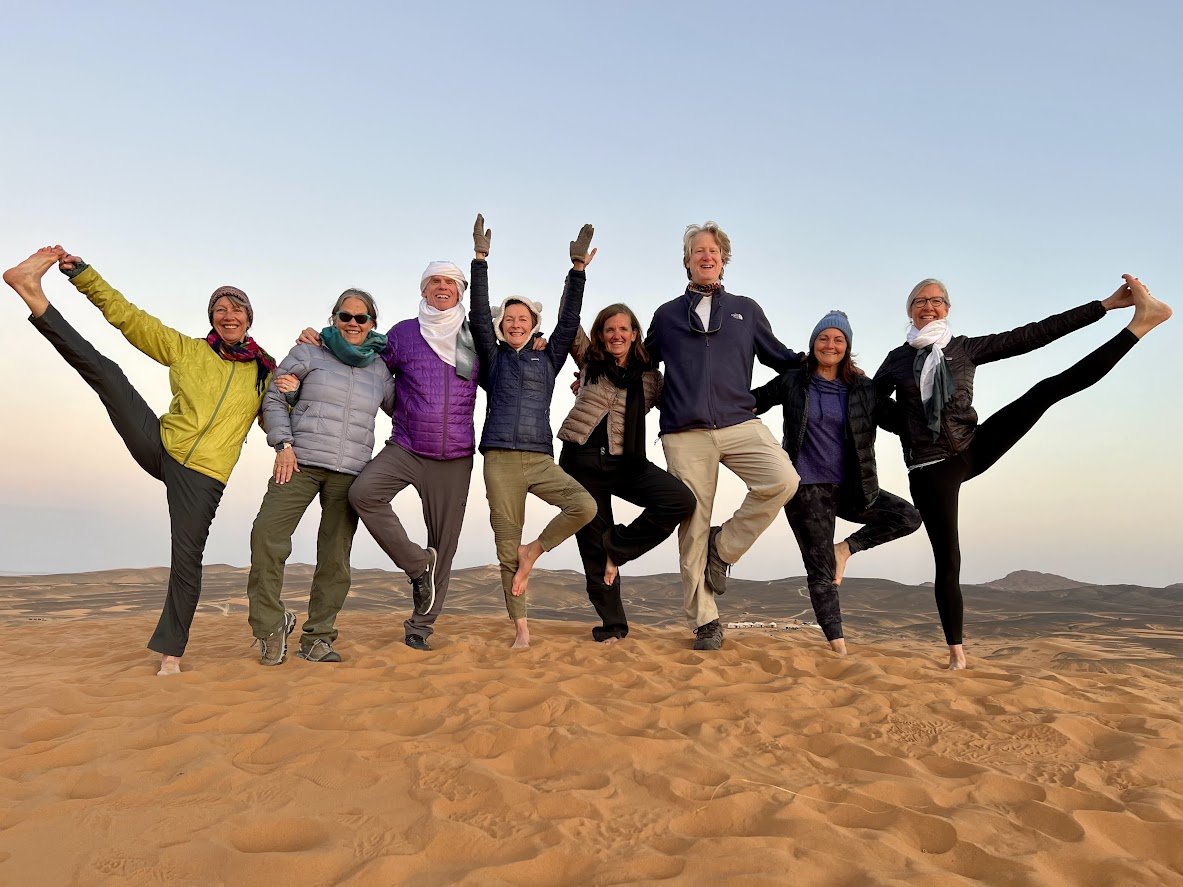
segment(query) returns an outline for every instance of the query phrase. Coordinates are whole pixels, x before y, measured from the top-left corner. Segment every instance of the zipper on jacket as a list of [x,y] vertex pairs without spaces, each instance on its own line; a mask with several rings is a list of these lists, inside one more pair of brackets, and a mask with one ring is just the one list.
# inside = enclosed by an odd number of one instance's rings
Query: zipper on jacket
[[522,407],[522,403],[524,392],[524,367],[519,353],[519,357],[517,358],[518,380],[516,399],[516,416],[514,426],[512,446],[511,449],[518,450],[518,434],[521,422]]
[[450,395],[450,375],[454,372],[453,368],[444,363],[444,403],[441,442],[441,452],[440,459],[444,460],[446,456]]
[[342,423],[342,434],[339,444],[338,457],[336,465],[336,470],[341,472],[342,468],[344,450],[349,433],[352,405],[352,397],[355,378],[357,371],[357,367],[350,367],[350,373],[344,412]]
[[209,420],[199,434],[182,462],[182,466],[186,466],[196,449],[216,418],[229,390],[238,365],[236,362],[231,362],[231,372],[228,377],[226,384],[218,400],[214,410]]

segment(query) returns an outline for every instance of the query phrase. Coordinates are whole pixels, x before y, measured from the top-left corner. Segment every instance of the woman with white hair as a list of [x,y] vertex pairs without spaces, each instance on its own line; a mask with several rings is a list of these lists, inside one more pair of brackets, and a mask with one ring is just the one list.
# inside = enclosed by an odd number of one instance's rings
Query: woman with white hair
[[[888,354],[874,378],[878,397],[895,396],[902,410],[899,429],[913,500],[923,519],[935,558],[934,594],[949,653],[950,670],[966,668],[963,640],[963,602],[959,579],[958,495],[962,484],[986,471],[1025,435],[1052,405],[1100,381],[1144,335],[1171,316],[1171,308],[1153,298],[1138,278],[1129,275],[1111,296],[1003,333],[976,337],[954,336],[947,322],[951,301],[945,284],[931,277],[918,283],[907,297],[906,308],[910,321],[905,343]],[[1044,380],[980,424],[972,403],[975,370],[979,365],[1027,353],[1101,319],[1108,311],[1133,306],[1135,315],[1125,329],[1064,372]]]
[[[472,262],[472,300],[470,318],[474,342],[483,367],[481,382],[487,393],[487,411],[479,448],[484,458],[484,476],[507,610],[515,625],[514,649],[529,648],[526,593],[530,572],[540,556],[573,535],[596,515],[596,503],[584,488],[555,463],[549,408],[556,379],[577,335],[586,277],[585,270],[597,251],[589,248],[594,231],[591,225],[583,225],[577,240],[570,242],[571,271],[567,275],[556,325],[544,350],[533,349],[530,344],[540,329],[542,304],[516,295],[503,299],[495,315],[490,310],[487,269],[492,229],[485,229],[483,216],[478,214],[473,232],[475,256]],[[522,545],[527,493],[561,509],[533,542]]]

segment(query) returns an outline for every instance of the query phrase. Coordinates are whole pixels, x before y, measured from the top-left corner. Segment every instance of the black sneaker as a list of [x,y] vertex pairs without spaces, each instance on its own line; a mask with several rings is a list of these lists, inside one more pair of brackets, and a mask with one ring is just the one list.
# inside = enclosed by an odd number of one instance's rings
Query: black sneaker
[[429,546],[426,550],[429,561],[427,568],[419,577],[411,578],[414,607],[415,612],[422,616],[430,613],[435,601],[435,570],[437,559],[437,551]]
[[432,649],[424,637],[414,634],[405,636],[405,644],[410,648],[421,651],[429,651]]
[[717,596],[722,596],[726,590],[727,576],[730,566],[719,556],[717,548],[717,537],[721,532],[722,526],[710,528],[708,539],[707,560],[705,571],[705,582],[707,589]]
[[260,664],[267,666],[277,666],[283,663],[286,657],[288,636],[292,633],[296,624],[296,616],[290,611],[284,611],[284,621],[282,627],[265,638],[257,639],[260,647]]
[[713,651],[720,650],[723,645],[724,631],[718,619],[715,619],[695,629],[696,639],[693,646],[693,650],[706,651]]
[[318,639],[309,646],[303,646],[297,654],[298,658],[313,662],[340,663],[342,658],[332,647],[330,643],[322,639]]

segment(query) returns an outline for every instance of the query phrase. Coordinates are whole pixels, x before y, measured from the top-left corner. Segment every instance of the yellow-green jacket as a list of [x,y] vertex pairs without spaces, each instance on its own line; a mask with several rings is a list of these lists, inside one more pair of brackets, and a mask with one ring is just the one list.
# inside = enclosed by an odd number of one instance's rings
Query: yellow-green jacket
[[168,412],[160,418],[161,436],[165,451],[182,465],[225,483],[237,461],[246,436],[259,411],[263,394],[257,388],[257,363],[223,360],[204,339],[186,337],[128,301],[90,266],[71,279],[75,287],[103,312],[105,319],[122,332],[126,339],[144,354],[170,368],[170,382],[173,398]]

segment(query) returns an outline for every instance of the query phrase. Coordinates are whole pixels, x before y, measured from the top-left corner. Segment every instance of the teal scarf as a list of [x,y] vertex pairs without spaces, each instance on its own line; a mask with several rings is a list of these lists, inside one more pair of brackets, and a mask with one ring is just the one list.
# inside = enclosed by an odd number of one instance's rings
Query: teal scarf
[[351,367],[366,367],[385,350],[387,343],[387,336],[371,330],[361,344],[357,346],[348,343],[335,326],[328,326],[321,330],[321,342],[342,362]]

